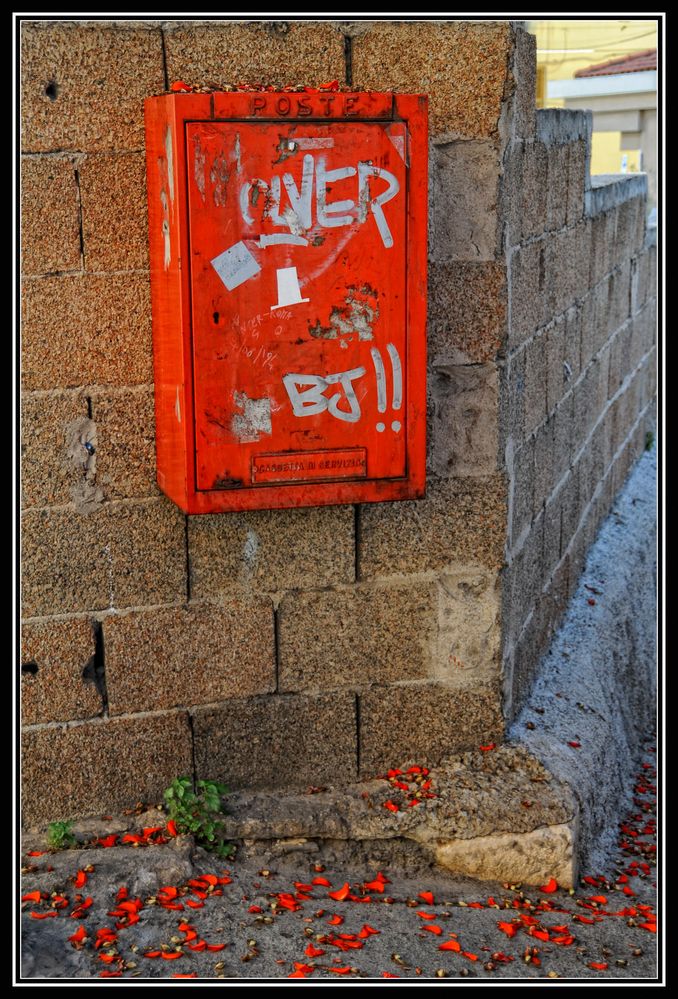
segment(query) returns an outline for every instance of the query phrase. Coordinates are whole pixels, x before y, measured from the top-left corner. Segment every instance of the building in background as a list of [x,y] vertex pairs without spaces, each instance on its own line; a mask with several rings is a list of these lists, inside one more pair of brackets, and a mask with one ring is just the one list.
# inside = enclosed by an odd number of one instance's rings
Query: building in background
[[590,172],[597,174],[644,171],[648,173],[649,192],[648,207],[656,205],[656,158],[657,22],[653,20],[534,20],[527,23],[537,40],[538,82],[537,98],[539,107],[562,107],[591,110],[593,114],[593,136]]

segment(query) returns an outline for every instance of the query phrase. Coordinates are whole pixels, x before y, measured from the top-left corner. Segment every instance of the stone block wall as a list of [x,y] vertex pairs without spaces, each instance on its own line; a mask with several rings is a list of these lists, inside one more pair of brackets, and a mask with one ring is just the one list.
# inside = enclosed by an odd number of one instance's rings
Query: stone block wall
[[515,131],[506,147],[503,203],[506,262],[509,287],[509,318],[500,378],[501,441],[509,483],[506,559],[502,593],[502,642],[505,714],[511,718],[525,701],[538,664],[579,580],[587,551],[628,472],[653,433],[656,360],[656,230],[646,230],[646,180],[644,176],[588,177],[591,116],[583,111],[537,111],[533,130]]
[[[172,778],[188,771],[238,787],[349,781],[406,761],[433,763],[448,753],[500,740],[607,505],[644,442],[653,389],[654,252],[643,231],[642,191],[631,180],[588,190],[586,118],[535,115],[533,40],[510,22],[34,22],[22,25],[23,120],[22,193],[23,308],[22,327],[22,692],[24,816],[27,823],[55,819],[156,799]],[[428,92],[431,118],[430,159],[428,489],[424,501],[185,517],[155,485],[151,326],[143,153],[143,99],[175,80],[319,84],[335,78],[356,88]]]

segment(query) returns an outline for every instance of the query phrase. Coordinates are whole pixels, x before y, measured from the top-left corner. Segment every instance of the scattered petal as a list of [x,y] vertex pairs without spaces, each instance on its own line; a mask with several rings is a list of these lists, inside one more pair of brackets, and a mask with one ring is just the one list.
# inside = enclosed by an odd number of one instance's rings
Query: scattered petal
[[461,952],[461,946],[456,939],[452,939],[440,945],[438,949],[445,951]]

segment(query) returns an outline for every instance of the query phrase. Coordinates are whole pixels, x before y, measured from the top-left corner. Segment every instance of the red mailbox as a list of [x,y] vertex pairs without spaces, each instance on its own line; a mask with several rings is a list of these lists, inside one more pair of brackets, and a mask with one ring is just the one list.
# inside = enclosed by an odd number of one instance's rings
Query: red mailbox
[[188,513],[378,501],[422,497],[425,489],[427,180],[427,97],[383,93],[221,92],[168,94],[146,100],[146,137],[155,384],[158,482],[162,490]]

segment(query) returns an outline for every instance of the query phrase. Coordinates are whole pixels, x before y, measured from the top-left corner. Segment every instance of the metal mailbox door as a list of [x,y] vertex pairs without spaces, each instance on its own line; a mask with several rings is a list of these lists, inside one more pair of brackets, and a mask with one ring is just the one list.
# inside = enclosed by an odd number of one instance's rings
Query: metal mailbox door
[[[228,94],[156,97],[147,101],[147,153],[151,239],[159,483],[183,508],[193,513],[422,497],[425,488],[426,360],[425,336],[427,196],[426,98],[420,95],[344,94],[331,95]],[[172,314],[173,295],[181,307],[181,316]]]
[[187,125],[192,294],[197,489],[203,490],[311,480],[400,478],[406,473],[406,132],[405,125],[347,122],[300,124],[222,122]]

